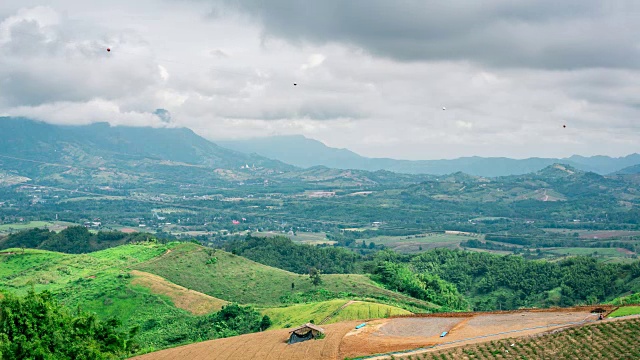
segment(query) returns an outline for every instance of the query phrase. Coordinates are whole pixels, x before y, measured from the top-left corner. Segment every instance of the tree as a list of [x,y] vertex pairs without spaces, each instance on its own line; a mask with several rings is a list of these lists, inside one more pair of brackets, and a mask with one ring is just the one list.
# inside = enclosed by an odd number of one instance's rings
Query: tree
[[264,315],[261,321],[260,326],[260,330],[263,331],[270,327],[272,325],[272,321],[270,319],[268,315]]
[[314,286],[318,286],[322,284],[322,280],[320,276],[320,270],[319,270],[314,267],[310,269],[309,273],[311,281]]
[[137,327],[125,332],[119,331],[120,323],[116,318],[105,321],[99,321],[95,315],[84,313],[80,311],[76,315],[72,315],[58,304],[49,292],[36,293],[32,290],[23,298],[8,294],[0,302],[0,356],[5,359],[115,359],[132,354],[137,346],[133,340],[138,329]]

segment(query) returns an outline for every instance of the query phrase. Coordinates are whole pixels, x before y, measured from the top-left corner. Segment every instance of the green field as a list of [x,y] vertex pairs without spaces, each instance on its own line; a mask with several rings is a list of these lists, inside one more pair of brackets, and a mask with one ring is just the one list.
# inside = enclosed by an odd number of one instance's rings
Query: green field
[[462,235],[438,233],[427,233],[423,234],[406,236],[379,236],[364,240],[367,245],[372,242],[378,245],[384,245],[396,251],[404,253],[410,253],[422,251],[434,248],[439,248],[444,247],[453,249],[458,247],[461,242],[471,239],[482,239],[482,235]]
[[[296,305],[285,307],[264,309],[262,313],[269,316],[273,323],[273,328],[285,328],[311,322],[318,324],[326,318],[332,316],[323,324],[328,324],[350,320],[363,320],[379,318],[385,318],[391,316],[412,314],[409,311],[389,305],[371,302],[359,301],[354,301],[349,304],[349,300],[341,299],[332,300],[314,303]],[[340,308],[348,303],[348,307]]]
[[626,307],[621,307],[619,308],[608,316],[613,318],[615,317],[619,317],[632,315],[636,315],[640,314],[640,306],[624,306]]
[[66,222],[56,221],[52,222],[44,221],[32,221],[30,222],[24,222],[18,223],[4,224],[0,225],[0,233],[8,233],[37,228],[45,228],[56,231],[59,231],[63,229],[68,226],[77,225],[77,224]]
[[362,302],[358,301],[351,304],[343,309],[334,317],[328,323],[350,320],[363,320],[381,318],[398,315],[408,315],[412,312],[396,307],[383,304],[368,302]]
[[310,322],[318,324],[326,317],[330,315],[348,302],[349,300],[339,299],[306,304],[293,305],[287,307],[263,309],[262,313],[269,316],[273,324],[274,329],[289,327],[293,327]]
[[[308,275],[302,275],[271,267],[219,250],[208,249],[195,244],[183,243],[162,257],[134,266],[136,269],[159,275],[174,283],[227,301],[255,305],[259,307],[270,307],[283,305],[283,299],[297,296],[295,294],[320,290],[313,286]],[[348,274],[322,275],[323,284],[321,288],[344,297],[348,296],[383,299],[391,303],[401,304],[410,308],[434,309],[438,306],[382,288],[365,275]],[[212,258],[216,258],[215,263],[210,263]]]
[[323,232],[313,233],[315,232],[298,232],[294,235],[289,235],[285,233],[277,232],[255,232],[251,235],[258,237],[267,237],[284,236],[288,238],[297,243],[312,245],[327,244],[334,244],[337,242],[327,239],[326,234]]
[[551,250],[548,251],[555,254],[564,255],[575,256],[580,255],[584,256],[595,255],[607,257],[624,257],[625,254],[619,251],[615,248],[559,248]]

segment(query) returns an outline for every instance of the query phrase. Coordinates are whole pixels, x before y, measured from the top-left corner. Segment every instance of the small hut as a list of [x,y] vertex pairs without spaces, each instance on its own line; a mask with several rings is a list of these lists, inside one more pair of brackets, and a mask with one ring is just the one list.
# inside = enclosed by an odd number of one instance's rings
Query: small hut
[[293,344],[317,338],[322,334],[324,334],[324,330],[321,328],[310,323],[306,324],[298,327],[291,330],[289,339],[287,344]]

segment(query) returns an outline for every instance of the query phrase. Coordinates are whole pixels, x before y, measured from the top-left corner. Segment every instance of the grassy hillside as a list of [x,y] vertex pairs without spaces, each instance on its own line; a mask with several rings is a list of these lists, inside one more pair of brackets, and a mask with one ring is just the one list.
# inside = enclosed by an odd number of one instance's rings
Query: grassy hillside
[[640,348],[637,344],[637,340],[640,335],[640,319],[630,319],[625,321],[607,322],[574,328],[564,331],[537,337],[510,339],[488,342],[429,353],[415,355],[395,356],[395,359],[415,360],[432,359],[499,359],[503,358],[514,359],[634,359],[640,358]]
[[[227,301],[268,307],[288,305],[315,300],[314,304],[266,310],[278,327],[313,320],[319,322],[352,298],[374,298],[411,309],[436,309],[431,304],[383,289],[364,275],[322,275],[324,285],[315,289],[308,277],[273,268],[221,251],[216,251],[190,243],[172,243],[168,244],[142,243],[126,245],[86,254],[65,254],[41,250],[12,248],[0,252],[0,291],[23,295],[33,288],[37,292],[48,290],[67,308],[94,312],[102,319],[116,317],[122,320],[125,327],[140,326],[138,340],[147,351],[202,340],[209,322],[203,317],[220,309]],[[337,317],[330,322],[364,316],[363,312],[347,312],[341,317]],[[386,305],[374,304],[374,308],[390,308],[395,314],[404,311]],[[386,314],[388,310],[376,310],[376,314]],[[322,302],[337,298],[343,299]]]
[[625,306],[619,308],[610,314],[609,317],[613,318],[640,314],[640,306]]
[[425,310],[438,308],[435,305],[384,289],[379,286],[365,275],[322,275],[323,285],[315,288],[307,275],[301,275],[263,265],[223,251],[209,249],[193,244],[182,244],[163,256],[148,262],[135,265],[136,269],[158,275],[176,284],[228,301],[265,307],[278,306],[286,303],[305,302],[310,299],[325,300],[329,297],[350,298],[373,298],[399,304],[405,307]]
[[380,318],[384,318],[397,315],[407,315],[412,314],[408,311],[395,307],[383,304],[368,302],[362,302],[358,301],[351,304],[338,312],[335,317],[333,317],[326,323],[332,323],[350,320],[362,320]]
[[348,302],[349,300],[339,299],[321,302],[305,304],[300,304],[284,307],[263,309],[262,313],[270,317],[274,329],[293,327],[309,322],[313,321],[313,323],[318,324],[325,318],[330,315]]
[[330,324],[343,321],[352,320],[363,320],[377,318],[383,318],[395,315],[406,315],[411,313],[409,311],[389,305],[371,302],[359,301],[352,301],[340,299],[326,301],[306,304],[301,304],[278,308],[269,308],[262,311],[263,314],[268,315],[273,323],[272,328],[275,329],[293,327],[312,321],[316,324],[320,324],[323,320],[328,319],[322,324]]
[[[105,319],[115,316],[123,321],[124,327],[140,326],[140,332],[137,339],[145,349],[156,349],[195,340],[191,335],[194,326],[200,317],[194,316],[192,312],[181,309],[175,306],[170,292],[165,288],[180,291],[169,283],[163,288],[151,284],[140,280],[141,276],[130,276],[129,267],[159,256],[176,246],[175,244],[162,245],[156,244],[138,244],[121,246],[98,252],[78,255],[63,254],[40,250],[32,250],[10,249],[0,252],[0,291],[7,291],[21,295],[33,287],[38,292],[46,290],[53,292],[61,304],[71,309],[81,308],[86,311],[95,312],[99,318]],[[213,312],[220,307],[220,300],[207,297],[209,309]]]

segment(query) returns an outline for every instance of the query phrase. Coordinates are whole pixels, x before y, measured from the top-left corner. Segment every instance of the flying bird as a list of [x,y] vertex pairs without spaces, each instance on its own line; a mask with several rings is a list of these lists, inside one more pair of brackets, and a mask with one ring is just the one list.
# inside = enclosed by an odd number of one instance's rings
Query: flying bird
[[446,107],[443,107],[442,109],[443,111],[446,110]]
[[106,49],[108,53],[109,52],[112,50],[109,48]]
[[566,128],[566,125],[563,125],[563,128]]
[[297,83],[293,83],[294,86],[297,86]]

